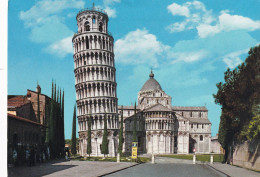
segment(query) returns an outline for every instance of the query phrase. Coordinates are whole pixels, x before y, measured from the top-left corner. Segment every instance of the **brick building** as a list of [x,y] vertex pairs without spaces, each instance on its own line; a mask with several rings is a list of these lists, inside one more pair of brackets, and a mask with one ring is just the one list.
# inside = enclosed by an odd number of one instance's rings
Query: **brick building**
[[[7,116],[8,120],[8,160],[12,156],[13,150],[19,151],[17,156],[23,156],[26,148],[34,146],[39,148],[37,149],[43,148],[45,136],[46,121],[45,120],[45,108],[48,103],[51,99],[47,95],[41,94],[41,89],[38,84],[36,91],[28,90],[26,95],[8,95],[8,112]],[[37,96],[39,93],[40,113],[40,122],[37,121],[37,108],[38,110],[37,101]],[[20,159],[24,159],[24,157],[20,157]],[[21,163],[23,162],[18,162]]]

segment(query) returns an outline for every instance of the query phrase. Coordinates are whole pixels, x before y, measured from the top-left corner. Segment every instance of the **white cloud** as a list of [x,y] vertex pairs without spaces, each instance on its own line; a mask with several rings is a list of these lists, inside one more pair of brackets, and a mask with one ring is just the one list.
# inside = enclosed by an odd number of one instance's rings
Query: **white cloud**
[[208,37],[209,36],[213,36],[221,31],[218,27],[219,26],[213,26],[206,24],[202,24],[198,26],[197,27],[198,35],[202,38]]
[[167,27],[165,28],[168,29],[171,33],[175,32],[179,32],[184,31],[186,26],[187,22],[185,22],[185,21],[180,23],[178,22],[174,23],[170,25]]
[[[176,22],[167,26],[166,29],[171,33],[184,31],[186,30],[197,29],[199,37],[204,38],[209,36],[213,36],[218,33],[223,32],[238,30],[254,31],[260,29],[260,21],[255,21],[247,17],[242,16],[238,15],[231,15],[229,10],[224,10],[220,11],[220,16],[213,16],[211,10],[207,10],[205,6],[202,2],[198,1],[191,2],[187,2],[181,5],[174,3],[167,7],[168,11],[174,16],[183,16],[186,18],[180,22]],[[214,22],[216,24],[211,24]]]
[[232,69],[236,67],[243,62],[240,58],[241,55],[245,54],[250,50],[248,49],[244,49],[246,50],[241,50],[233,52],[228,54],[223,57],[223,61],[227,64],[228,67]]
[[68,14],[64,14],[64,11],[68,9],[83,9],[85,4],[83,0],[73,0],[69,1],[65,0],[40,0],[35,3],[29,10],[20,12],[19,17],[24,23],[25,27],[30,29],[31,31],[29,38],[32,42],[39,43],[46,43],[50,46],[43,51],[62,57],[72,52],[71,39],[67,38],[67,36],[72,36],[73,32],[64,22],[65,18],[71,17],[73,13]]
[[115,54],[117,61],[122,63],[129,64],[139,64],[148,63],[152,66],[156,67],[158,64],[158,56],[161,55],[168,50],[169,50],[170,47],[158,41],[155,35],[151,34],[145,29],[139,30],[141,29],[137,29],[137,30],[130,32],[125,36],[123,38],[119,39],[115,42]]
[[172,4],[167,7],[169,13],[170,11],[173,16],[184,16],[185,18],[184,20],[180,22],[176,22],[166,27],[167,30],[172,33],[175,32],[180,32],[186,30],[195,29],[200,23],[209,24],[216,20],[215,19],[212,15],[212,12],[207,10],[206,10],[205,6],[202,2],[198,1],[194,1],[192,2],[187,2],[181,5],[179,5],[175,3]]
[[174,63],[182,61],[188,63],[194,62],[205,58],[208,56],[208,52],[204,50],[198,50],[200,51],[195,51],[179,52],[169,52],[168,57],[169,58],[173,59],[172,64],[174,64]]
[[72,43],[71,38],[72,40],[72,36],[68,36],[70,37],[67,37],[52,44],[44,50],[47,52],[58,56],[61,58],[63,58],[68,54],[73,54],[73,50]]
[[176,15],[189,17],[189,10],[187,6],[182,6],[175,3],[172,4],[167,7],[168,11],[169,12],[174,16]]
[[105,10],[110,18],[115,18],[116,16],[116,9],[111,6],[114,6],[115,3],[119,3],[122,1],[120,0],[103,0],[103,6],[97,6],[100,8]]
[[111,18],[115,18],[116,16],[116,10],[107,6],[106,8],[105,6],[105,10],[104,8],[105,12],[107,12],[107,15]]
[[39,24],[43,20],[48,17],[59,13],[66,9],[70,8],[74,8],[78,9],[80,8],[84,8],[84,1],[80,0],[73,0],[69,1],[65,0],[53,0],[55,1],[49,0],[41,0],[43,1],[39,1],[27,11],[21,11],[19,16],[21,20],[23,20],[24,21],[26,26],[29,27],[31,26],[32,27],[35,25]]
[[210,36],[212,36],[218,33],[223,32],[238,30],[241,30],[252,31],[260,29],[260,21],[254,21],[251,19],[250,18],[237,15],[232,15],[228,14],[228,11],[222,11],[220,16],[218,17],[218,21],[216,25],[212,25],[202,24],[198,25],[197,29],[198,31],[198,35],[203,38]]
[[227,31],[235,30],[240,29],[244,29],[249,31],[253,31],[259,29],[260,29],[260,21],[254,21],[251,19],[250,18],[237,15],[232,15],[225,13],[224,13],[219,16],[219,25],[222,30]]

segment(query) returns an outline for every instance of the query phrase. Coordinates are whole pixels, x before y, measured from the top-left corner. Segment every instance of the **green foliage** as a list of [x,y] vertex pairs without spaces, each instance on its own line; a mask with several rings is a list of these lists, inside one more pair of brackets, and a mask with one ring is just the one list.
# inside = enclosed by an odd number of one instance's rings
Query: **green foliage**
[[[65,137],[64,132],[65,134],[64,127],[64,89],[63,91],[61,105],[61,120],[62,118],[61,123],[61,147],[64,147],[65,145]],[[62,151],[64,151],[64,148],[62,148]]]
[[[39,94],[40,94],[38,90],[37,97],[37,122],[40,123],[40,105]],[[38,84],[37,87],[39,86]]]
[[[193,158],[193,154],[186,154],[188,155],[179,154],[181,155],[175,154],[171,155],[160,155],[160,157],[168,157],[172,158],[181,159],[192,160]],[[196,160],[198,161],[205,162],[209,162],[210,160],[210,156],[212,155],[208,154],[197,154],[196,156]],[[224,162],[224,155],[222,154],[214,154],[213,157],[213,161],[216,162]]]
[[76,106],[74,106],[73,120],[72,131],[71,146],[71,152],[74,156],[76,153]]
[[137,117],[136,119],[137,115],[136,114],[136,103],[135,101],[134,112],[134,122],[133,131],[133,135],[132,142],[137,142],[136,128],[136,124],[137,120],[136,121]]
[[245,62],[240,65],[233,70],[228,69],[224,74],[224,83],[221,82],[217,84],[218,92],[213,95],[215,99],[215,103],[222,106],[222,113],[219,128],[219,140],[221,144],[225,149],[227,154],[232,143],[243,140],[251,139],[258,136],[258,130],[257,126],[258,120],[257,116],[254,118],[254,112],[253,105],[259,105],[260,101],[260,60],[260,45],[250,49],[249,54]]
[[102,142],[101,149],[101,153],[104,154],[104,158],[105,156],[105,155],[109,153],[108,150],[108,139],[107,124],[107,116],[105,112],[104,121],[104,129]]
[[259,114],[255,116],[254,116],[247,127],[246,125],[245,128],[242,132],[242,135],[247,137],[247,139],[251,141],[255,139],[260,139],[260,114]]
[[122,156],[122,152],[123,142],[123,105],[121,108],[121,114],[120,127],[119,138],[118,153],[120,153],[120,156]]
[[45,123],[46,127],[46,131],[45,134],[46,132],[45,138],[45,142],[48,146],[49,145],[50,137],[50,102],[46,102],[45,107],[45,113],[46,125]]
[[[104,159],[105,158],[99,157],[88,157],[86,158],[79,156],[75,157],[71,157],[71,160],[78,161],[100,161],[111,162],[115,162],[117,161],[117,157],[108,157]],[[150,158],[142,157],[138,157],[137,162],[140,163],[145,163],[151,161],[151,159]],[[132,162],[131,157],[120,157],[120,162],[131,162],[131,160]]]
[[88,119],[88,133],[87,148],[87,153],[90,157],[90,155],[92,152],[91,137],[91,125],[92,123],[91,118],[91,114],[90,117]]

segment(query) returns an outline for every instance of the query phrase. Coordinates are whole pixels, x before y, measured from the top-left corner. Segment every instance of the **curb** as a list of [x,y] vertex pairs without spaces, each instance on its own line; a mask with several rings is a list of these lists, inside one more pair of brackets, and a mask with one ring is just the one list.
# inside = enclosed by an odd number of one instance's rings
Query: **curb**
[[206,165],[214,170],[215,170],[227,176],[227,177],[231,177],[231,176],[219,170],[208,164],[204,164]]
[[96,177],[101,177],[109,175],[123,170],[136,166],[141,164],[142,163],[138,163],[136,164],[135,164],[131,166],[127,167],[117,170],[116,170],[112,172],[106,173],[102,175]]

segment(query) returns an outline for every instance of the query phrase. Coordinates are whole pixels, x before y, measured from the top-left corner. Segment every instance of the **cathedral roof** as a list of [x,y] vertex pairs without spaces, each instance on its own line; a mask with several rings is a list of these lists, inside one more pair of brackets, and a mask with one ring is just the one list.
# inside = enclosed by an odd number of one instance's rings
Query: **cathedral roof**
[[199,106],[195,107],[197,106],[192,107],[178,106],[172,106],[172,109],[175,111],[207,111],[207,108],[204,106]]
[[161,86],[160,85],[157,80],[154,79],[154,75],[152,71],[151,72],[149,75],[150,79],[146,81],[144,85],[143,86],[140,91],[149,91],[162,90]]
[[150,107],[144,110],[147,111],[168,111],[168,112],[172,111],[172,110],[158,103],[158,104],[153,105]]

